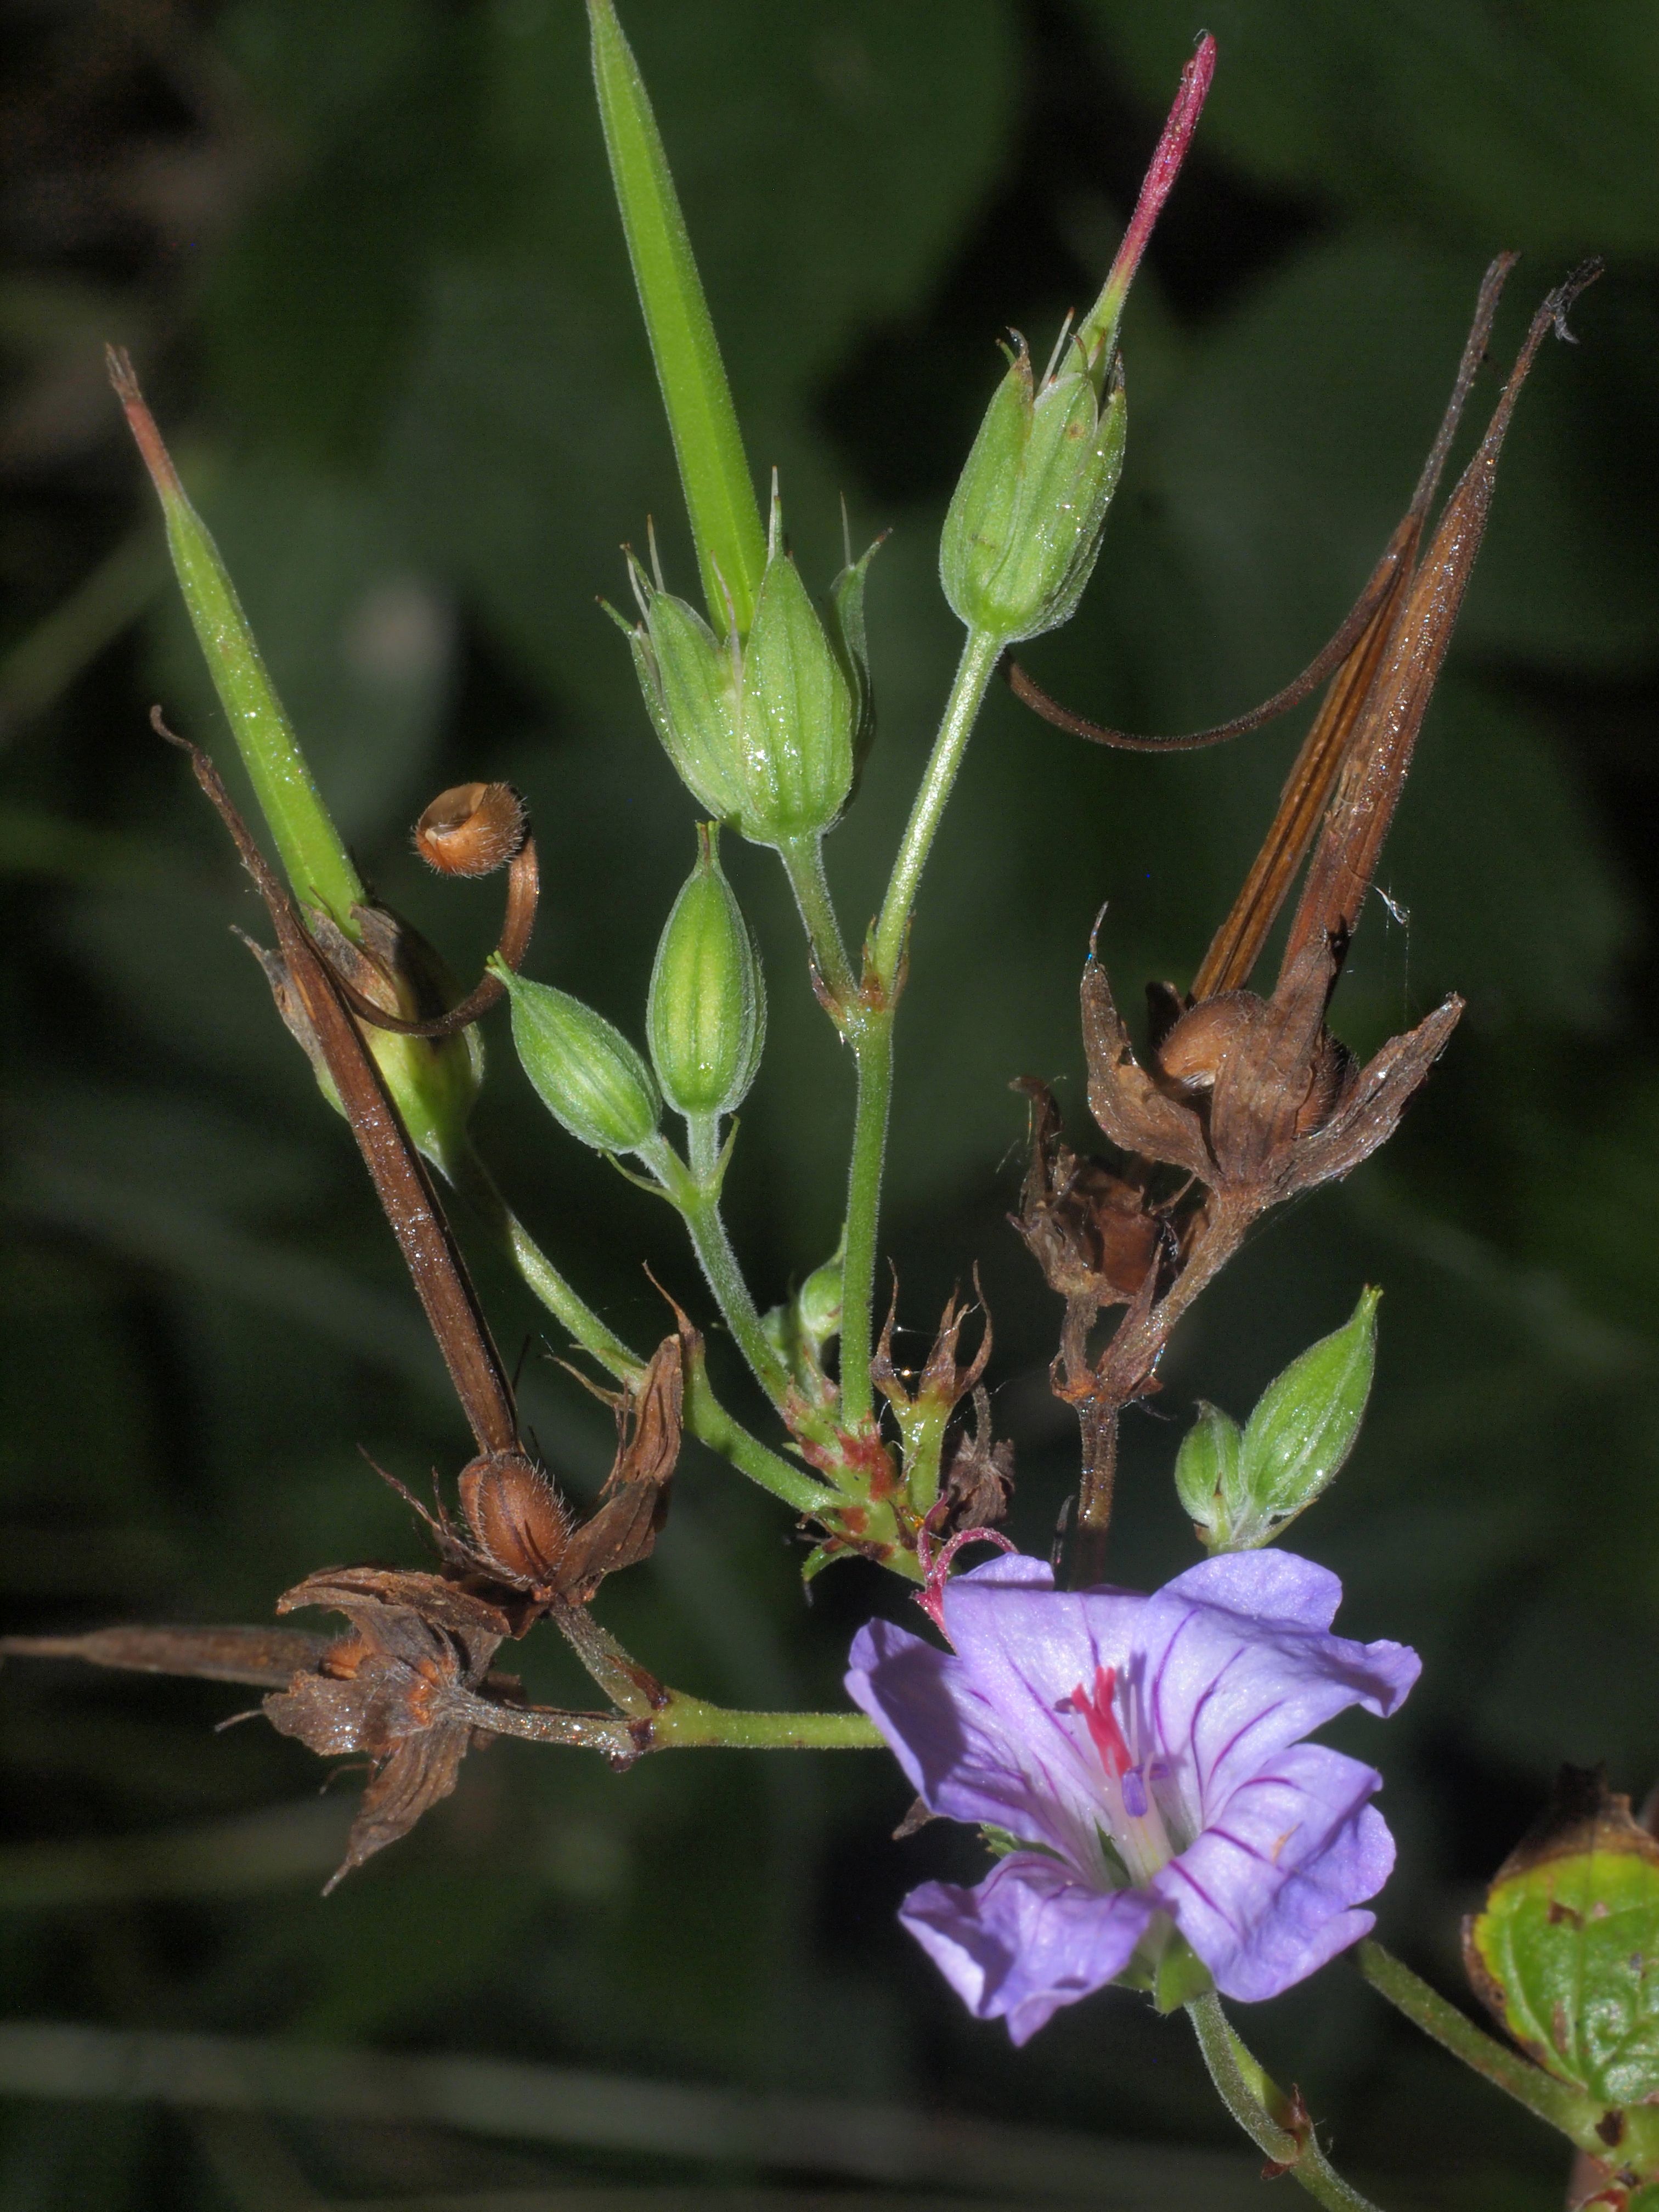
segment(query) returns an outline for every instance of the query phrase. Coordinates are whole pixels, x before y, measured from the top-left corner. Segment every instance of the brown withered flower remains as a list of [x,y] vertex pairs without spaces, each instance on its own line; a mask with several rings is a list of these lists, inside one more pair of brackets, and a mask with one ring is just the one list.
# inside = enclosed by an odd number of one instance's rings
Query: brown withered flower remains
[[[1488,270],[1450,402],[1412,502],[1343,629],[1302,678],[1255,713],[1184,740],[1134,738],[1060,708],[1017,666],[1008,672],[1016,694],[1060,726],[1105,744],[1182,748],[1238,735],[1333,679],[1290,775],[1264,845],[1186,994],[1167,983],[1152,985],[1149,1047],[1138,1057],[1093,940],[1080,988],[1090,1109],[1121,1160],[1079,1159],[1062,1142],[1052,1094],[1030,1079],[1032,1159],[1016,1225],[1067,1307],[1053,1388],[1079,1413],[1084,1461],[1070,1571],[1079,1583],[1100,1578],[1122,1407],[1157,1389],[1156,1369],[1174,1325],[1267,1208],[1345,1176],[1388,1139],[1455,1027],[1464,1003],[1455,995],[1359,1067],[1327,1027],[1327,1012],[1367,896],[1485,527],[1500,449],[1535,351],[1600,266],[1578,270],[1540,307],[1480,442],[1418,559],[1440,476],[1514,257],[1504,256]],[[1246,988],[1271,927],[1310,846],[1313,850],[1273,991],[1264,998]],[[1104,1347],[1091,1357],[1089,1338],[1103,1310],[1127,1307]]]

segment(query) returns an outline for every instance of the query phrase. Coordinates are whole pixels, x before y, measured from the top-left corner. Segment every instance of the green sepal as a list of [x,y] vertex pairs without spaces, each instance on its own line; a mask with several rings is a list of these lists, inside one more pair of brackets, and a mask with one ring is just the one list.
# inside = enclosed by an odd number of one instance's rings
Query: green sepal
[[690,604],[657,588],[635,562],[634,582],[645,618],[628,631],[640,684],[653,726],[678,775],[705,811],[724,823],[737,820],[744,808],[738,742],[739,668],[732,647],[722,644]]
[[578,1140],[601,1152],[622,1153],[637,1150],[656,1134],[661,1118],[661,1100],[653,1073],[637,1051],[606,1018],[568,994],[515,975],[494,957],[489,967],[508,988],[514,1044],[526,1073],[550,1113]]
[[1659,2099],[1659,1842],[1632,1817],[1627,1799],[1607,1792],[1600,1771],[1565,1768],[1545,1817],[1498,1871],[1483,1911],[1464,1924],[1464,1960],[1475,1991],[1513,2037],[1543,2069],[1626,2117],[1622,2133],[1604,2129],[1602,2141],[1617,2144],[1620,2161],[1639,2154],[1632,2133],[1652,2139],[1641,2146],[1644,2178],[1653,2179],[1659,2150],[1659,2112],[1632,2110]]
[[1237,1521],[1243,1502],[1239,1474],[1243,1432],[1237,1423],[1221,1409],[1200,1400],[1196,1422],[1182,1438],[1177,1455],[1174,1477],[1180,1500],[1202,1540],[1210,1546]]
[[759,1065],[766,1030],[766,995],[757,950],[731,886],[719,864],[717,825],[700,824],[698,860],[678,896],[659,941],[647,998],[647,1031],[651,1057],[665,1099],[685,1117],[717,1117],[734,1111],[751,1085]]
[[830,583],[825,627],[851,690],[854,703],[853,781],[854,788],[875,736],[875,702],[869,662],[864,602],[868,567],[884,539],[878,538],[855,562],[849,559]]
[[986,414],[951,500],[941,539],[940,575],[946,598],[963,623],[1012,643],[1062,625],[1074,611],[1098,556],[1106,514],[1121,471],[1127,420],[1121,368],[1115,365],[1103,404],[1088,368],[1072,347],[1060,370],[1036,386],[1028,350],[1022,338]]
[[1264,1392],[1245,1428],[1241,1449],[1240,1481],[1252,1518],[1231,1548],[1250,1548],[1270,1541],[1327,1488],[1349,1457],[1362,1422],[1374,1375],[1378,1289],[1366,1289],[1348,1322],[1300,1354]]
[[1172,1930],[1157,1962],[1151,1990],[1155,2008],[1160,2014],[1168,2014],[1180,2009],[1197,1997],[1209,1994],[1215,1987],[1210,1972],[1178,1930]]
[[739,718],[743,804],[738,826],[751,841],[771,845],[825,832],[836,823],[850,793],[854,774],[854,695],[827,630],[782,541],[781,514],[775,493],[769,558],[742,663]]
[[1358,1433],[1374,1374],[1377,1289],[1366,1289],[1348,1322],[1303,1352],[1267,1388],[1243,1430],[1212,1406],[1200,1405],[1199,1419],[1182,1443],[1176,1468],[1176,1490],[1206,1547],[1213,1553],[1258,1548],[1271,1542],[1327,1488],[1346,1462]]

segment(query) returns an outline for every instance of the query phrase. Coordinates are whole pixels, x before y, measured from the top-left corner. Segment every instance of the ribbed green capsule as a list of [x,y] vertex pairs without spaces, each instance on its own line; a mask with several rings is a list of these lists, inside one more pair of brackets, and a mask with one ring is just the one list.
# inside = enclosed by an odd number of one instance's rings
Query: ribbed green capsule
[[1036,385],[1028,349],[1022,339],[983,421],[951,502],[941,541],[940,573],[945,597],[962,621],[1011,643],[1038,635],[1069,620],[1093,569],[1123,460],[1126,416],[1121,368],[1113,361],[1102,400],[1092,366],[1073,342],[1057,370]]
[[757,949],[733,891],[718,860],[718,825],[699,824],[699,858],[673,906],[659,943],[647,998],[647,1031],[651,1058],[666,1101],[688,1120],[734,1112],[753,1083],[763,1046],[766,1021],[764,984]]
[[845,808],[872,724],[861,601],[868,556],[843,570],[833,586],[826,619],[811,599],[783,542],[781,509],[775,493],[767,561],[748,636],[720,641],[694,609],[664,589],[635,562],[632,576],[642,620],[628,629],[641,685],[653,725],[679,775],[707,811],[757,844],[779,846],[828,831]]
[[566,992],[515,975],[496,959],[489,966],[508,988],[514,1044],[525,1071],[550,1112],[577,1139],[598,1151],[614,1153],[635,1151],[655,1134],[661,1119],[661,1098],[650,1068],[623,1035],[603,1017]]

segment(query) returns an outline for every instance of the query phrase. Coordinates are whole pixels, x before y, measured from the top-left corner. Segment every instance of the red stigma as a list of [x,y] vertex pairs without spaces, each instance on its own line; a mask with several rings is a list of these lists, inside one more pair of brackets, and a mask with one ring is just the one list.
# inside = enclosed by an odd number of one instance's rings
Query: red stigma
[[1117,1781],[1134,1763],[1115,1715],[1112,1700],[1116,1670],[1098,1664],[1091,1695],[1080,1684],[1072,1692],[1069,1704],[1083,1718],[1108,1778]]

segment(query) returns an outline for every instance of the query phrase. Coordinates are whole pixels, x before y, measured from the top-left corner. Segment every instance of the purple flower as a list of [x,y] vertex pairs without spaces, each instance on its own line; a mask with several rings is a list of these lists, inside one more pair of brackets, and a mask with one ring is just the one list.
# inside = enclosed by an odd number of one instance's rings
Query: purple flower
[[1301,1739],[1354,1703],[1383,1716],[1396,1709],[1420,1671],[1416,1653],[1390,1641],[1363,1644],[1328,1633],[1342,1592],[1335,1575],[1293,1554],[1267,1549],[1206,1559],[1150,1596],[1110,1588],[1060,1593],[1046,1564],[1015,1553],[945,1583],[943,1620],[954,1654],[879,1620],[854,1639],[847,1688],[881,1729],[931,1811],[1005,1832],[1017,1845],[974,1890],[933,1881],[911,1893],[900,1916],[976,2017],[1006,2019],[1015,2043],[1025,2042],[1056,2010],[1157,1957],[1174,1925],[1227,1996],[1262,2000],[1299,1981],[1369,1930],[1374,1917],[1354,1907],[1376,1894],[1394,1865],[1394,1839],[1370,1801],[1382,1778],[1357,1760]]

